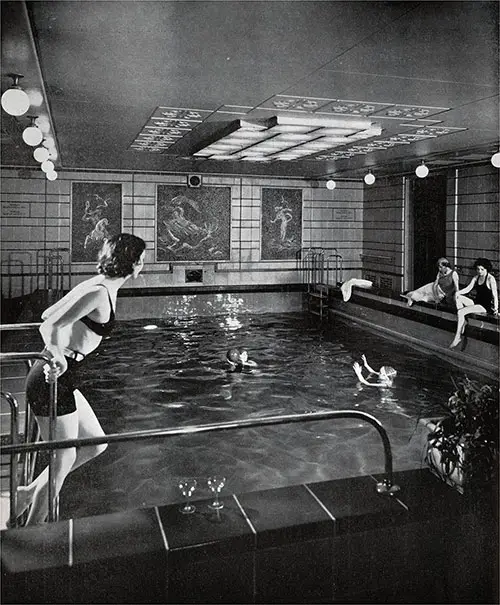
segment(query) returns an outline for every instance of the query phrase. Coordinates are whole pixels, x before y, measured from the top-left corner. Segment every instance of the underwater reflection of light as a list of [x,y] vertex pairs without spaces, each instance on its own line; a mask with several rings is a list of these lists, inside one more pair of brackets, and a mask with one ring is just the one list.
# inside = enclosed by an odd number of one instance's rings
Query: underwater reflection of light
[[153,324],[151,324],[144,326],[143,330],[153,330],[158,328],[158,326]]
[[220,323],[220,327],[224,328],[228,330],[236,330],[241,328],[242,327],[242,323],[235,317],[226,317],[222,323]]

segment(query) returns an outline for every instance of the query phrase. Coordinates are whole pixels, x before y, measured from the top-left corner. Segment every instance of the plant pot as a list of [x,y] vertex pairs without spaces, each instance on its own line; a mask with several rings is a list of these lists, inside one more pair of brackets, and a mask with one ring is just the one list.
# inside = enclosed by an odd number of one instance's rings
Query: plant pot
[[463,447],[460,443],[457,447],[457,453],[459,464],[449,472],[447,472],[442,461],[442,455],[438,448],[439,442],[437,442],[435,446],[429,445],[426,452],[425,460],[429,467],[431,472],[462,494],[464,493],[464,487],[466,484],[466,478],[461,470],[464,462],[465,456]]

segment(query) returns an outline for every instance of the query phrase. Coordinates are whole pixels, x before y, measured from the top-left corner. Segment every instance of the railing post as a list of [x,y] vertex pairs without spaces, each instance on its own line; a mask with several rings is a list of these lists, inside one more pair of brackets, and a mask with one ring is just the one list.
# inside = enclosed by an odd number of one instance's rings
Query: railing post
[[[18,478],[17,459],[20,454],[12,453],[10,455],[10,506],[9,513],[10,517],[9,522],[11,526],[16,526],[17,496]],[[7,401],[10,407],[10,424],[11,442],[14,446],[19,443],[18,417],[19,417],[19,406],[17,400],[13,397],[11,393],[5,392],[1,392],[1,397]]]
[[[57,448],[50,448],[48,467],[49,467],[48,502],[48,513],[49,521],[57,521],[58,514],[57,507],[57,497],[55,493],[55,479],[53,467]],[[50,383],[49,430],[49,442],[53,442],[55,425],[57,418],[57,375]],[[0,353],[0,360],[23,360],[40,359],[46,361],[54,372],[57,368],[54,360],[44,353],[27,352],[29,353]],[[30,451],[26,448],[19,451]],[[6,327],[2,325],[2,330]],[[23,446],[14,446],[18,448]]]

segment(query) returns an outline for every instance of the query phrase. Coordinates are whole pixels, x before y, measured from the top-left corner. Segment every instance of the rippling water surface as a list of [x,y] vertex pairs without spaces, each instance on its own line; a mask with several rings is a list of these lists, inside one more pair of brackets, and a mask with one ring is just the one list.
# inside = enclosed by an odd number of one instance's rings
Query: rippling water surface
[[[395,469],[415,468],[421,465],[421,447],[414,434],[419,416],[436,416],[452,387],[451,378],[461,371],[432,355],[421,353],[403,344],[383,339],[349,322],[338,321],[324,330],[315,319],[298,314],[266,314],[238,316],[120,322],[111,339],[104,341],[95,357],[89,361],[89,375],[82,388],[107,433],[198,424],[329,409],[356,409],[372,413],[385,425],[392,443]],[[379,436],[371,426],[356,420],[331,420],[185,436],[139,443],[111,444],[103,455],[69,476],[61,498],[61,516],[79,516],[180,501],[176,482],[184,475],[197,477],[199,486],[193,498],[207,498],[206,476],[219,471],[227,476],[226,494],[383,471],[384,458]],[[364,352],[375,369],[386,363],[399,371],[393,389],[360,386],[351,366]],[[245,347],[258,367],[251,373],[228,373],[225,356],[228,347]],[[144,329],[154,323],[157,329]]]

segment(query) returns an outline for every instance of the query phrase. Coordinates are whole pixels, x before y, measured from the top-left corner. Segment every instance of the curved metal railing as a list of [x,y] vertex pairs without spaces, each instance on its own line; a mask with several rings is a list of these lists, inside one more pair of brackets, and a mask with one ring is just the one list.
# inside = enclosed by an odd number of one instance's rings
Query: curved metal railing
[[264,417],[256,419],[245,419],[216,423],[212,423],[173,428],[161,428],[104,435],[99,437],[29,443],[16,445],[9,445],[0,447],[0,453],[8,454],[46,450],[54,451],[63,448],[131,441],[140,441],[184,435],[230,430],[254,427],[326,420],[337,418],[356,418],[367,422],[377,430],[381,438],[384,450],[385,468],[386,477],[381,481],[377,483],[377,493],[393,496],[401,488],[393,483],[393,468],[392,453],[388,435],[381,423],[373,416],[365,412],[354,410],[329,410],[316,412]]
[[[10,504],[9,509],[10,521],[12,522],[16,517],[15,513],[17,506],[17,492],[18,480],[17,463],[18,453],[10,453],[9,471],[10,491]],[[15,445],[19,443],[19,405],[17,400],[10,392],[0,392],[0,397],[9,403],[10,410],[10,426],[11,444]]]

